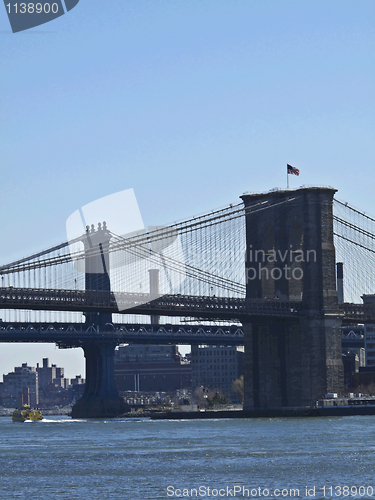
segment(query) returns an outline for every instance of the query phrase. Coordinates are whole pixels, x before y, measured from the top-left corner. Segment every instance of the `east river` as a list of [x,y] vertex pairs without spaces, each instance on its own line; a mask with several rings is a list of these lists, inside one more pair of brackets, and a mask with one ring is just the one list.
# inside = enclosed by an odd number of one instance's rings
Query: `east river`
[[38,422],[13,423],[10,417],[0,417],[0,499],[44,499],[135,500],[179,498],[358,498],[375,498],[375,416],[316,418],[152,421],[147,419],[80,420],[58,416]]

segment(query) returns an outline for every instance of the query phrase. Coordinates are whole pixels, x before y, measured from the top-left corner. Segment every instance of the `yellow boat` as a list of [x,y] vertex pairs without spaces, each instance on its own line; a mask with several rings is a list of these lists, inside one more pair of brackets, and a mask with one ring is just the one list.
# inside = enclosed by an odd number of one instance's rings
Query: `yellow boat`
[[39,410],[33,409],[30,408],[30,405],[23,405],[21,409],[15,409],[12,414],[12,420],[16,422],[23,422],[27,420],[34,421],[42,420],[43,418],[42,414]]

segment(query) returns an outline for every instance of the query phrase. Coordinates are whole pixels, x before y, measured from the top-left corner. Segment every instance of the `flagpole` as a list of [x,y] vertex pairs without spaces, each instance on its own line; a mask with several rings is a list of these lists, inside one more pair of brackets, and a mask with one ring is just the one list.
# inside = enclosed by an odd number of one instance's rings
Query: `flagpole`
[[289,179],[288,175],[291,174],[291,175],[295,175],[299,176],[300,172],[299,169],[294,167],[289,164],[287,164],[287,189],[289,189]]

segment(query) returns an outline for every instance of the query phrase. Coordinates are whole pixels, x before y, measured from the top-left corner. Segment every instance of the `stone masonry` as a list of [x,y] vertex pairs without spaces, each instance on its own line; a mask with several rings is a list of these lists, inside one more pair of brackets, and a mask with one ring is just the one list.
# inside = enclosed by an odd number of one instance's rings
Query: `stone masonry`
[[342,393],[343,387],[343,367],[341,357],[341,324],[336,287],[332,205],[335,190],[331,188],[302,188],[293,191],[289,190],[242,196],[246,211],[246,256],[247,298],[263,298],[302,301],[303,311],[300,318],[291,320],[260,318],[243,324],[245,335],[245,396],[244,409],[309,406],[328,392]]

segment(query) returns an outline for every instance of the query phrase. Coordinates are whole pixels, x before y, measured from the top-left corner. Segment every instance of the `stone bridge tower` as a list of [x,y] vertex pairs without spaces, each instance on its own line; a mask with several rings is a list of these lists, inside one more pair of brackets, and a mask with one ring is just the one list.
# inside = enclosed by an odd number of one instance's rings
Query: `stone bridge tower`
[[268,193],[242,196],[246,212],[246,256],[247,298],[264,298],[299,301],[303,301],[303,311],[301,317],[295,320],[285,319],[260,318],[243,324],[245,333],[245,394],[244,409],[308,406],[329,392],[341,393],[343,389],[343,368],[341,356],[341,324],[336,287],[332,205],[335,190],[330,188],[303,188],[293,191],[276,191]]
[[[72,418],[94,418],[115,417],[124,413],[128,410],[128,406],[118,394],[114,374],[114,351],[116,343],[104,339],[90,342],[84,342],[82,346],[86,360],[86,374],[84,394],[72,408]],[[85,291],[96,290],[110,292],[109,261],[109,244],[111,236],[105,222],[98,224],[98,228],[86,226],[86,234],[82,237],[85,253]],[[96,313],[85,313],[87,326],[93,326],[105,331],[106,324],[112,322],[112,314],[100,312]]]

